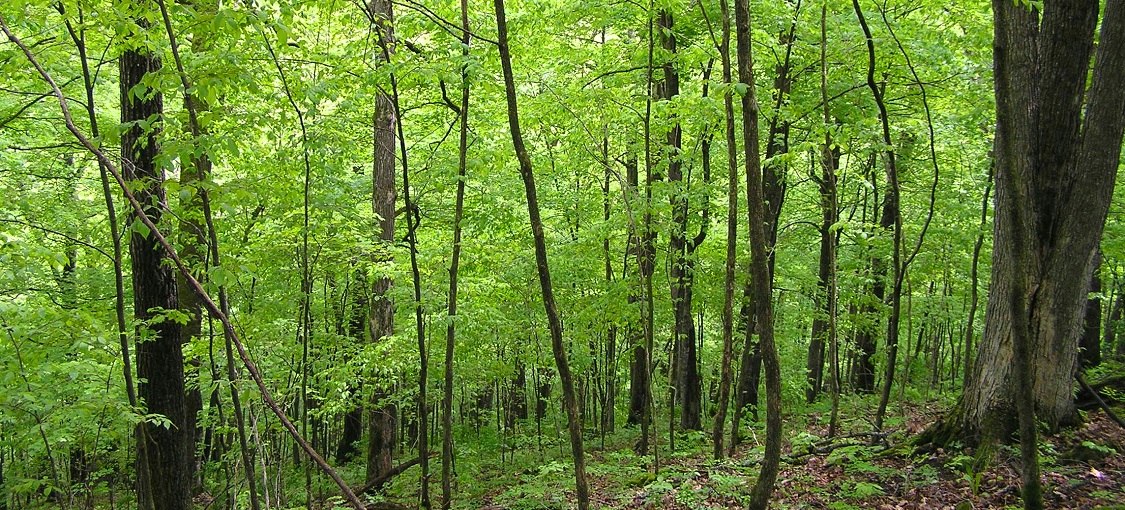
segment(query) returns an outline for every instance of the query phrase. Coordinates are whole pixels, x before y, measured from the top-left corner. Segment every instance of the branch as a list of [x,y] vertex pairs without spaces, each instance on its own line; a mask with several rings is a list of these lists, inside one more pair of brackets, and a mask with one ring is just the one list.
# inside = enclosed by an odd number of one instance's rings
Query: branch
[[19,47],[38,73],[49,85],[59,103],[67,128],[83,146],[103,164],[112,175],[141,222],[150,229],[150,235],[161,245],[194,292],[200,297],[204,306],[210,314],[219,320],[237,348],[240,357],[260,391],[266,404],[302,449],[317,463],[319,467],[335,481],[351,504],[358,510],[363,510],[364,506],[338,474],[309,444],[296,429],[270,393],[257,366],[252,360],[229,318],[210,297],[179,256],[174,247],[145,212],[145,208],[132,193],[119,168],[76,127],[65,97],[48,71],[42,66],[23,42],[11,32],[4,17],[0,13],[0,30],[15,44]]

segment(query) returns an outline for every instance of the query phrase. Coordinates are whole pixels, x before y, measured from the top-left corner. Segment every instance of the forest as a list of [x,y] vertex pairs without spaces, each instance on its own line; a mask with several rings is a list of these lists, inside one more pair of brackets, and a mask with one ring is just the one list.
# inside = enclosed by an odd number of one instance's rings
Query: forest
[[1125,508],[1125,190],[1117,191],[1125,116],[1125,0],[510,0],[442,2],[419,0],[4,0],[0,19],[0,510],[71,509],[690,509]]

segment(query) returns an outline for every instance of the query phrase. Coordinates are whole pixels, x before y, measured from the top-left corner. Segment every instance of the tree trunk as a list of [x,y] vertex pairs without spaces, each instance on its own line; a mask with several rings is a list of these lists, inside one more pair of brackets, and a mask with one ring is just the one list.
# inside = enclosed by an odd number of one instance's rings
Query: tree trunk
[[[354,274],[354,281],[349,285],[355,289],[351,305],[351,314],[346,331],[354,343],[362,344],[366,334],[369,306],[367,295],[367,280],[364,271],[356,270]],[[337,463],[345,463],[352,459],[358,452],[356,443],[361,440],[362,432],[362,421],[364,408],[360,403],[360,399],[356,398],[352,408],[344,414],[342,433],[335,454]],[[359,393],[359,388],[352,388],[353,392]]]
[[807,379],[806,400],[810,403],[814,402],[820,389],[823,385],[823,375],[825,348],[829,340],[830,318],[835,308],[834,296],[829,287],[834,285],[835,273],[836,234],[832,227],[836,222],[837,206],[835,169],[839,160],[839,150],[831,147],[830,135],[826,135],[825,146],[822,151],[822,174],[817,181],[819,186],[822,217],[820,228],[820,250],[816,301],[817,305],[817,314],[813,321],[806,368]]
[[[632,426],[640,425],[644,422],[646,410],[649,405],[648,401],[650,377],[648,373],[648,351],[644,323],[639,326],[631,323],[626,330],[631,352],[630,363],[630,392],[629,407],[626,424]],[[650,278],[653,266],[649,240],[653,238],[646,233],[642,234],[635,221],[630,223],[627,245],[627,257],[636,260],[636,279],[630,278],[630,291],[627,298],[630,306],[641,303],[645,292],[645,278]],[[636,157],[630,157],[624,163],[626,170],[626,178],[629,188],[639,195],[639,164]],[[641,321],[646,320],[642,314]]]
[[[452,426],[452,403],[453,397],[455,333],[459,268],[465,183],[467,171],[468,137],[469,133],[468,126],[470,87],[467,63],[461,70],[461,100],[458,113],[459,119],[458,175],[454,214],[454,227],[451,259],[449,269],[450,280],[447,307],[448,320],[444,358],[442,412],[442,510],[450,510],[452,503],[452,476],[454,456],[454,446]],[[468,59],[471,40],[468,12],[468,0],[460,0],[461,26],[463,30],[462,39],[462,55]]]
[[[138,395],[145,405],[148,413],[161,415],[168,420],[167,426],[146,421],[137,427],[138,448],[137,469],[138,508],[191,509],[193,425],[189,423],[185,401],[184,360],[181,342],[181,326],[174,319],[163,319],[138,327],[137,357]],[[164,173],[155,163],[159,150],[155,128],[146,132],[138,123],[162,114],[162,95],[151,90],[134,96],[134,87],[140,84],[147,73],[160,71],[161,60],[152,53],[126,50],[119,59],[120,80],[121,121],[132,125],[121,137],[122,157],[127,177],[138,188],[135,195],[139,202],[146,205],[145,215],[158,224],[166,201],[163,185]],[[149,233],[133,229],[129,242],[133,277],[134,313],[137,320],[144,322],[158,317],[162,310],[176,310],[178,306],[175,279],[170,266],[164,263],[166,252]],[[143,29],[148,27],[142,17],[136,20]],[[131,222],[137,215],[130,214]]]
[[1120,334],[1122,327],[1122,321],[1125,316],[1125,289],[1119,283],[1117,288],[1113,306],[1106,329],[1104,342],[1107,349],[1114,349],[1113,353],[1115,358],[1120,359],[1125,358],[1125,335]]
[[[1090,86],[1086,86],[1098,15],[1096,2],[1048,3],[1043,15],[1004,0],[996,0],[993,5],[997,21],[994,48],[997,107],[996,170],[996,217],[1019,213],[1023,223],[994,220],[993,275],[982,338],[970,382],[961,403],[935,439],[946,441],[959,434],[969,444],[986,439],[1005,439],[1015,428],[1015,399],[1021,390],[1031,393],[1037,419],[1053,430],[1076,421],[1072,384],[1077,366],[1078,344],[1094,251],[1102,233],[1119,162],[1125,111],[1125,42],[1125,0],[1108,0]],[[1016,320],[1028,324],[1029,359],[1034,377],[1028,388],[1016,387],[1012,325]],[[1018,288],[1026,288],[1027,316],[1014,315],[1009,301]]]
[[[395,205],[397,196],[395,163],[396,121],[392,97],[384,92],[377,94],[373,120],[374,146],[373,181],[373,211],[378,219],[379,237],[382,243],[375,256],[375,262],[393,262],[393,248],[395,228]],[[392,470],[393,449],[396,443],[396,409],[390,398],[389,385],[384,380],[373,393],[368,428],[369,440],[367,454],[366,480],[372,480]],[[369,322],[370,338],[372,342],[380,342],[394,334],[394,303],[390,293],[393,283],[390,277],[384,276],[373,281]],[[379,38],[392,39],[393,14],[390,0],[371,0],[366,8]],[[377,60],[385,60],[381,53]]]
[[[1100,297],[1095,296],[1086,300],[1086,312],[1080,343],[1080,367],[1084,369],[1098,366],[1101,362],[1101,329],[1102,318]],[[1095,295],[1102,293],[1102,283],[1098,273],[1102,260],[1100,250],[1095,249],[1095,255],[1089,283],[1089,293]]]
[[[684,430],[697,430],[701,428],[700,413],[701,388],[697,365],[695,342],[695,330],[692,312],[692,264],[688,256],[687,222],[688,202],[684,190],[687,186],[683,173],[683,166],[680,156],[682,132],[678,119],[674,117],[666,139],[668,181],[673,190],[670,200],[672,211],[672,222],[669,246],[671,261],[669,268],[670,290],[674,321],[674,335],[675,365],[672,369],[675,399],[680,409],[679,427]],[[673,16],[668,10],[661,10],[658,16],[658,30],[662,47],[668,54],[668,60],[662,65],[663,81],[657,84],[657,99],[670,101],[680,94],[679,75],[672,62],[677,50],[677,42],[673,32]]]
[[[733,105],[733,90],[728,90],[724,95],[725,139],[727,147],[728,170],[727,193],[727,233],[724,272],[724,293],[722,319],[722,347],[719,390],[712,435],[713,443],[713,458],[722,459],[724,452],[724,431],[732,379],[733,338],[734,322],[733,308],[736,285],[736,267],[738,220],[738,170],[735,116]],[[722,78],[724,83],[732,83],[733,79],[730,51],[731,30],[728,0],[721,0],[722,40],[719,47],[722,63]]]
[[769,262],[768,236],[766,230],[768,211],[763,193],[762,174],[758,145],[758,106],[754,92],[753,62],[751,40],[750,12],[748,0],[737,0],[735,10],[738,71],[740,83],[747,84],[747,91],[742,97],[744,151],[746,155],[745,161],[751,254],[751,270],[754,292],[755,314],[765,374],[767,408],[766,417],[766,436],[764,456],[758,478],[752,489],[748,506],[752,510],[765,510],[773,492],[780,462],[781,442],[781,396],[780,363],[774,339],[772,289]]
[[589,500],[581,423],[576,400],[573,381],[563,337],[562,325],[556,305],[547,256],[545,236],[539,208],[532,164],[524,143],[520,129],[515,86],[508,40],[508,33],[503,0],[495,0],[499,49],[505,84],[509,127],[524,186],[535,250],[537,271],[541,286],[542,297],[552,341],[552,349],[563,392],[563,402],[567,417],[575,479],[576,496],[579,510],[589,510]]

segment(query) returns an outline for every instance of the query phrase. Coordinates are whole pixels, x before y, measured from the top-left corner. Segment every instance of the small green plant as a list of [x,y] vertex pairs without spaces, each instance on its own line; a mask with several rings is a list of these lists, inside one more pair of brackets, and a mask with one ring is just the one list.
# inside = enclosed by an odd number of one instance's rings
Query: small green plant
[[846,493],[846,496],[854,499],[865,499],[869,497],[884,495],[885,493],[880,485],[862,481],[857,481],[850,492],[851,493]]
[[659,504],[663,501],[663,496],[674,490],[673,485],[665,479],[661,477],[645,486],[644,490],[647,494],[647,502],[651,504]]
[[1079,443],[1084,447],[1090,450],[1108,455],[1113,455],[1117,453],[1117,452],[1114,448],[1103,445],[1098,444],[1091,441],[1086,440]]
[[953,471],[961,472],[963,476],[969,483],[971,492],[974,496],[978,494],[982,476],[983,469],[978,469],[978,464],[977,459],[972,456],[962,454],[958,454],[950,459],[945,463],[945,467]]

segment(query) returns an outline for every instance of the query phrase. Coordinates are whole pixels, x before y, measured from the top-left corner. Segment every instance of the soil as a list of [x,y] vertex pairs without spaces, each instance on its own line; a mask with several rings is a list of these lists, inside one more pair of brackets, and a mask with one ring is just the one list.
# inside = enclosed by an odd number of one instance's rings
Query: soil
[[[939,416],[938,405],[906,405],[905,418],[886,436],[872,436],[859,430],[868,426],[861,421],[835,441],[826,441],[827,430],[815,416],[803,432],[789,435],[770,508],[784,509],[943,509],[956,510],[1020,508],[1019,455],[1016,446],[1000,446],[988,464],[976,468],[972,450],[950,449],[914,455],[907,441]],[[596,508],[644,509],[725,509],[744,508],[757,473],[761,449],[752,439],[727,460],[712,461],[702,435],[684,437],[684,452],[663,460],[659,476],[626,452],[592,449],[589,454],[591,507]],[[1043,438],[1040,449],[1045,506],[1054,509],[1125,509],[1125,431],[1099,411],[1089,413],[1084,426]],[[574,508],[572,472],[556,467],[552,473],[524,473],[502,490],[497,489],[485,494],[475,507],[492,510],[512,508]]]

